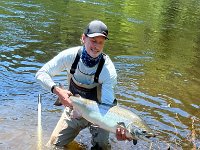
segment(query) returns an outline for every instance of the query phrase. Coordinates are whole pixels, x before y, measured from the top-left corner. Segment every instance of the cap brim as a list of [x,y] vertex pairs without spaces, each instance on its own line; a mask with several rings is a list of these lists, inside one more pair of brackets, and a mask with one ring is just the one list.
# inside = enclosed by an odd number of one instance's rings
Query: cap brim
[[92,38],[93,37],[102,36],[106,38],[107,39],[108,39],[107,36],[101,33],[94,33],[92,34],[87,34],[87,36]]

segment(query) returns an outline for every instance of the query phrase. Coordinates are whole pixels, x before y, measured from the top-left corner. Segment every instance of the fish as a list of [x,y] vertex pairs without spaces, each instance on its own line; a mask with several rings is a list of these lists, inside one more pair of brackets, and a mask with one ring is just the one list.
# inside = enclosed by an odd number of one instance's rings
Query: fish
[[[112,133],[116,134],[116,132],[117,128],[121,127],[125,129],[126,131],[126,137],[131,140],[132,140],[134,145],[136,145],[138,140],[143,140],[148,142],[152,142],[152,141],[148,139],[151,137],[155,137],[156,135],[154,133],[144,120],[135,113],[123,107],[118,105],[99,103],[95,101],[88,99],[83,98],[79,96],[71,96],[69,97],[72,102],[73,107],[73,111],[76,117],[77,117],[77,115],[84,118],[91,123],[103,129]],[[58,99],[55,104],[60,104],[59,99]]]

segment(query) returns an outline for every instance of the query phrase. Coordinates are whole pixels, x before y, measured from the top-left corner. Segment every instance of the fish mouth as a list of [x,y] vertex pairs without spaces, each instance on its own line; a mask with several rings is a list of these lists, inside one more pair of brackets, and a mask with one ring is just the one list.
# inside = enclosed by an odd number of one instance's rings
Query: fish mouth
[[146,138],[156,137],[156,135],[152,132],[148,132],[145,130],[143,130],[142,133]]
[[157,136],[153,133],[148,133],[148,134],[144,136],[147,138],[155,137]]

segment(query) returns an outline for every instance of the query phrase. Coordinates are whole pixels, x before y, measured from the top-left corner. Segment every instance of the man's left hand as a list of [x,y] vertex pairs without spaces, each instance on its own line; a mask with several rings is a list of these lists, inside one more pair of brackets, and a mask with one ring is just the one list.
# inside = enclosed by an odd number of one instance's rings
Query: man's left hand
[[117,140],[121,141],[125,140],[129,140],[131,139],[127,138],[126,134],[127,130],[126,129],[122,127],[118,127],[116,130],[116,136]]

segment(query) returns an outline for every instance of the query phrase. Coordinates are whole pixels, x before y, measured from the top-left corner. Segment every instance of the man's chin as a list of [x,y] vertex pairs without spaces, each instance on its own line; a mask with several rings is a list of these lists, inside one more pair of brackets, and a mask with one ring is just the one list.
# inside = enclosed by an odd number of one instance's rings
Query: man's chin
[[101,53],[93,53],[89,55],[93,58],[97,58],[100,54]]

